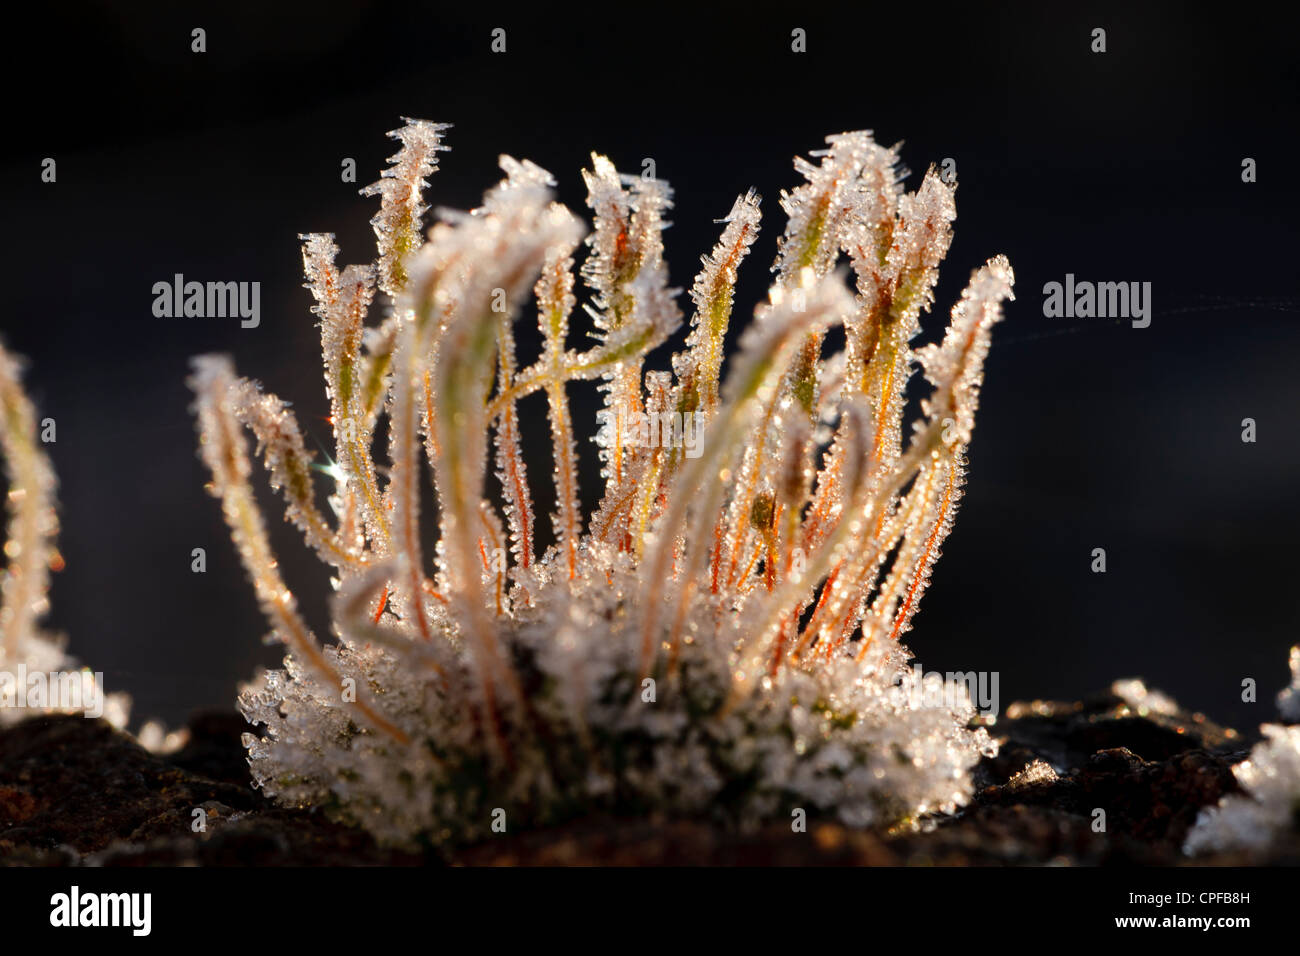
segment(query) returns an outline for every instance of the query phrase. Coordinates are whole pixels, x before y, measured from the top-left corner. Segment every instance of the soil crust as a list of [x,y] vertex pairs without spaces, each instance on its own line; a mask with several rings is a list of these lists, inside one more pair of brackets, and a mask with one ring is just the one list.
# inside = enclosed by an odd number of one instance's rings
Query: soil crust
[[[409,853],[378,847],[363,833],[330,821],[318,812],[278,808],[251,787],[240,738],[247,726],[236,715],[203,715],[190,722],[188,744],[170,755],[155,755],[101,721],[67,716],[36,717],[0,732],[0,865],[141,865],[906,865],[1183,864],[1182,843],[1201,808],[1238,789],[1230,767],[1246,756],[1254,740],[1175,707],[1138,713],[1115,694],[1105,693],[1079,701],[1014,703],[991,730],[1002,742],[1000,754],[976,768],[977,796],[962,813],[906,832],[856,831],[814,819],[798,834],[784,822],[753,833],[733,833],[702,822],[590,817],[559,827],[498,837],[474,846]],[[1300,833],[1276,840],[1264,857],[1224,855],[1196,859],[1196,864],[1300,864]],[[1105,810],[1105,832],[1094,831],[1095,810]]]

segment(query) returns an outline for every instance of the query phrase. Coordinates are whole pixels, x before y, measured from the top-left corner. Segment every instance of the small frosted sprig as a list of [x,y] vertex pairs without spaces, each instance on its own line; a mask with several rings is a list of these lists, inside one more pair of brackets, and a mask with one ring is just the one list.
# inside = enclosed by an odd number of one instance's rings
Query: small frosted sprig
[[8,519],[4,553],[8,561],[0,586],[0,664],[15,664],[33,654],[47,658],[39,649],[56,647],[37,628],[37,622],[47,612],[50,569],[62,563],[53,543],[59,527],[54,500],[56,482],[53,469],[37,438],[36,413],[21,384],[20,362],[0,345],[0,444],[9,478],[7,501]]
[[787,226],[779,242],[777,260],[773,268],[779,284],[789,286],[798,284],[803,269],[811,269],[814,275],[825,275],[835,265],[845,232],[867,220],[866,211],[874,198],[869,188],[883,171],[889,171],[890,178],[897,159],[893,151],[884,149],[874,142],[870,130],[827,136],[829,148],[811,153],[822,161],[816,165],[801,157],[795,158],[795,168],[807,181],[790,192],[781,192],[781,204],[788,217]]
[[381,209],[371,221],[378,241],[379,255],[378,261],[379,287],[390,295],[396,295],[404,288],[407,278],[404,261],[422,243],[421,228],[424,214],[428,208],[423,199],[423,190],[428,184],[426,178],[437,170],[438,152],[448,149],[442,143],[442,136],[450,125],[408,119],[403,127],[388,134],[402,145],[390,159],[390,166],[382,172],[380,180],[362,189],[362,195],[381,197]]
[[642,380],[643,356],[676,329],[680,316],[663,259],[664,212],[671,207],[671,192],[665,182],[649,177],[620,176],[608,158],[593,153],[591,170],[583,170],[595,226],[588,239],[590,254],[580,271],[593,293],[593,308],[589,308],[599,341],[613,360],[602,374],[605,412],[615,424],[609,442],[601,444],[605,493],[590,525],[606,541],[623,541],[637,499],[634,486],[645,473],[647,454],[635,447],[626,447],[618,422],[643,413]]
[[[199,421],[201,454],[213,477],[209,490],[222,501],[224,515],[253,584],[262,609],[274,626],[274,635],[331,684],[339,688],[343,684],[299,614],[295,597],[284,583],[249,483],[252,468],[240,428],[246,421],[265,430],[261,438],[268,455],[267,466],[290,500],[289,510],[312,541],[318,516],[308,511],[309,496],[300,480],[301,441],[282,406],[257,400],[249,383],[235,378],[229,361],[220,357],[196,358],[189,383],[196,395],[195,410]],[[357,701],[357,709],[370,723],[395,737],[405,740],[405,735],[363,701]]]
[[703,268],[697,277],[690,293],[696,310],[691,320],[692,330],[687,339],[687,359],[693,380],[691,384],[698,398],[699,407],[708,415],[716,410],[723,355],[723,346],[733,310],[734,291],[740,266],[758,235],[761,221],[760,199],[752,189],[737,198],[729,214],[722,221],[726,225],[717,244],[710,254],[702,257]]
[[[55,497],[57,483],[55,473],[38,437],[36,411],[22,386],[22,361],[0,344],[0,452],[8,478],[6,535],[3,550],[7,563],[0,581],[0,669],[12,677],[20,666],[31,672],[78,672],[79,700],[67,701],[71,712],[85,711],[97,699],[102,705],[102,717],[117,728],[126,726],[131,699],[124,694],[105,695],[93,674],[64,652],[64,639],[44,632],[39,623],[49,610],[50,573],[63,567],[63,559],[55,545],[59,527]],[[44,708],[17,707],[7,700],[0,708],[0,725],[17,721],[38,712],[64,712],[60,701],[50,700]]]

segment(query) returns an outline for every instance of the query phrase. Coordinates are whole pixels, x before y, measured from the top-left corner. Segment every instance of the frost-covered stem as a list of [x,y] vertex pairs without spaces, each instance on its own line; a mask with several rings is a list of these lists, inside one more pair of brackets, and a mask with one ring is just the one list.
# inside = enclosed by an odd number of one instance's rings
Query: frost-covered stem
[[[933,494],[935,472],[942,468],[960,468],[962,451],[969,441],[993,325],[1001,319],[1003,301],[1011,297],[1014,275],[1005,257],[997,256],[975,272],[952,313],[952,320],[941,343],[927,346],[915,353],[935,391],[921,405],[928,419],[917,433],[907,457],[924,448],[931,459],[924,486],[930,491],[909,491],[908,522],[910,530],[906,537],[905,554],[899,554],[888,580],[873,604],[873,613],[878,619],[890,613],[890,603],[911,573],[917,573],[918,588],[924,588],[932,556],[915,557],[923,539],[933,535],[936,547],[948,530],[960,475],[954,475],[953,494],[937,502]],[[914,598],[896,623],[904,628],[916,607]],[[865,596],[866,584],[859,593]]]
[[[213,477],[211,492],[222,501],[223,514],[265,615],[272,625],[275,636],[297,653],[321,678],[341,692],[344,685],[337,671],[333,668],[297,612],[296,600],[281,578],[250,484],[251,466],[241,434],[241,424],[232,407],[239,401],[237,382],[228,358],[217,356],[195,358],[190,384],[196,395],[201,454]],[[363,701],[357,700],[353,705],[374,726],[403,743],[408,740],[403,732]]]
[[[643,360],[638,357],[619,364],[611,377],[609,385],[609,407],[624,420],[642,412],[641,387]],[[637,450],[624,447],[621,428],[616,430],[612,471],[613,489],[610,495],[617,497],[628,475],[630,459],[637,457]]]
[[484,574],[490,576],[494,583],[495,611],[499,618],[508,612],[505,593],[505,580],[506,574],[504,569],[493,571],[492,553],[500,550],[504,543],[502,530],[496,514],[490,503],[486,501],[480,501],[479,516],[482,527],[482,532],[479,537],[479,556]]
[[398,331],[402,317],[394,313],[389,315],[378,328],[370,331],[369,340],[366,344],[366,355],[362,358],[360,372],[362,414],[366,432],[373,434],[376,419],[389,392],[389,378],[393,352],[396,347]]
[[46,607],[50,565],[58,559],[52,545],[58,526],[54,503],[55,477],[47,457],[37,443],[35,411],[21,386],[21,363],[0,345],[0,444],[9,478],[8,504],[9,516],[4,552],[10,560],[3,577],[0,616],[0,660],[13,662],[25,641],[34,636],[33,626]]
[[941,497],[922,551],[915,565],[909,570],[907,590],[893,623],[890,638],[896,641],[910,626],[910,621],[922,594],[928,585],[932,568],[938,556],[941,543],[951,529],[953,516],[960,493],[960,451],[943,465],[946,476]]
[[230,394],[230,410],[237,421],[248,426],[256,436],[273,489],[283,493],[287,518],[302,531],[306,540],[326,562],[342,569],[363,567],[368,560],[354,550],[327,522],[316,506],[311,457],[304,445],[296,418],[288,407],[277,396],[261,392],[256,385],[243,378],[232,383]]
[[740,579],[736,574],[739,558],[752,527],[755,500],[760,482],[763,478],[768,436],[771,430],[780,396],[776,390],[772,390],[763,406],[751,445],[747,449],[742,463],[738,491],[732,500],[725,518],[731,530],[726,538],[729,561],[723,583],[728,588],[734,588]]
[[[895,498],[940,448],[941,427],[935,425],[918,434],[906,454],[895,463],[884,483],[870,480],[880,470],[876,458],[878,447],[874,441],[858,473],[867,497],[865,505],[853,500],[847,505],[840,521],[819,545],[818,557],[809,562],[808,579],[815,580],[829,569],[827,588],[791,654],[796,659],[802,657],[812,640],[820,634],[831,634],[843,629],[846,619],[851,620],[860,601],[859,595],[870,588],[869,582],[903,532],[905,513],[910,512],[910,506],[899,512],[892,508]],[[876,529],[867,541],[846,554],[848,543],[870,525]],[[919,497],[914,484],[909,502]]]
[[717,409],[724,340],[731,317],[738,269],[760,231],[760,197],[752,189],[737,198],[729,214],[721,221],[726,225],[718,242],[710,254],[702,257],[703,268],[697,276],[690,294],[697,310],[692,319],[693,330],[687,340],[688,353],[696,370],[696,387],[702,411],[710,415]]
[[629,490],[646,456],[624,446],[622,420],[642,412],[642,372],[645,352],[655,343],[650,337],[642,348],[627,349],[628,332],[640,327],[662,332],[679,317],[666,287],[667,275],[662,256],[663,211],[671,207],[669,186],[659,180],[628,176],[630,191],[623,188],[613,164],[604,157],[593,155],[593,170],[583,172],[588,189],[588,203],[595,215],[595,229],[589,240],[592,252],[582,271],[595,295],[597,329],[605,334],[604,345],[619,343],[625,346],[604,376],[605,409],[613,423],[612,443],[602,450],[606,483],[604,497],[591,523],[592,533],[607,539],[613,535],[619,547],[629,547],[626,530],[634,490]]
[[[330,400],[330,422],[334,428],[335,456],[348,499],[359,499],[365,528],[381,553],[389,548],[389,529],[369,449],[375,418],[365,407],[361,340],[365,331],[365,320],[374,292],[374,267],[349,264],[340,275],[333,262],[339,251],[330,233],[311,233],[298,236],[303,242],[303,271],[316,304],[311,311],[320,317],[321,353],[325,360],[325,388]],[[352,538],[341,534],[342,541]]]
[[[426,322],[436,296],[446,303],[445,320],[439,326],[431,380],[437,448],[433,463],[441,507],[443,555],[451,588],[450,598],[481,683],[487,724],[495,730],[495,745],[508,756],[496,712],[497,683],[504,685],[522,712],[527,706],[512,666],[504,657],[486,605],[482,577],[477,568],[481,535],[474,516],[481,515],[488,428],[486,401],[492,382],[500,323],[512,321],[520,299],[541,268],[547,248],[580,238],[580,228],[572,216],[548,207],[549,193],[543,185],[550,177],[542,170],[502,157],[508,180],[490,192],[480,213],[438,233],[412,268],[416,278],[406,303],[419,322]],[[450,255],[464,253],[464,267],[453,271],[442,268]],[[445,272],[455,288],[439,289],[438,282]],[[506,315],[492,310],[497,301],[506,303]]]
[[858,276],[860,312],[868,313],[861,318],[874,338],[872,354],[864,356],[863,389],[877,407],[877,442],[881,445],[881,461],[892,461],[899,453],[906,384],[911,372],[912,354],[909,343],[919,330],[919,315],[931,306],[939,266],[952,242],[951,224],[956,215],[953,186],[944,183],[932,166],[916,193],[902,196],[898,205],[898,217],[882,271],[869,236],[859,238],[851,258]]
[[[828,274],[834,265],[845,235],[863,216],[863,198],[859,178],[866,167],[887,165],[893,155],[877,146],[867,130],[826,137],[830,148],[813,154],[823,159],[817,167],[801,157],[795,160],[795,167],[808,181],[790,193],[782,192],[781,204],[790,219],[778,245],[778,257],[772,269],[778,274],[774,286],[787,294]],[[798,404],[811,416],[815,405],[821,371],[822,331],[812,330],[784,374],[781,395]]]
[[933,463],[921,470],[902,510],[906,513],[898,552],[873,601],[866,619],[874,623],[869,629],[864,622],[864,640],[858,654],[858,660],[864,656],[871,639],[885,634],[895,610],[903,599],[904,591],[911,581],[914,570],[919,566],[932,523],[933,512],[937,503],[936,494],[939,487],[940,469]]
[[[817,544],[828,531],[828,527],[840,513],[842,505],[842,473],[845,463],[844,439],[841,433],[843,424],[834,436],[832,444],[825,457],[825,463],[817,475],[814,494],[810,503],[808,516],[800,528],[801,544],[805,551]],[[854,397],[850,394],[845,396],[845,401],[852,401]]]
[[338,251],[332,234],[301,234],[306,285],[317,302],[311,310],[319,316],[327,393],[331,402],[331,423],[335,432],[337,465],[348,495],[359,498],[366,529],[381,551],[387,551],[389,531],[369,450],[374,418],[364,408],[361,353],[365,319],[372,299],[375,278],[373,266],[349,266],[340,274],[334,262]]
[[[632,240],[631,214],[632,198],[620,184],[616,169],[607,157],[592,154],[592,169],[582,171],[588,190],[588,204],[594,215],[594,229],[588,240],[592,252],[581,270],[593,293],[598,312],[593,313],[599,330],[608,334],[617,332],[632,309],[626,287],[636,275],[639,255]],[[625,402],[637,400],[637,393],[627,394],[626,360],[620,359],[605,373],[604,408],[613,420],[613,438],[610,446],[602,450],[606,484],[603,500],[596,517],[600,518],[616,495],[623,473],[622,417],[633,410]],[[593,527],[605,522],[593,519]]]
[[[839,317],[850,301],[838,276],[822,280],[805,291],[806,301],[799,310],[790,300],[778,300],[754,323],[741,341],[741,351],[729,375],[720,414],[709,425],[703,439],[704,453],[692,460],[677,474],[669,499],[669,507],[657,525],[655,542],[644,563],[647,572],[642,579],[641,670],[647,674],[652,664],[662,598],[657,596],[669,573],[678,542],[687,531],[687,519],[693,508],[698,516],[694,539],[710,534],[726,488],[720,472],[724,470],[737,446],[750,432],[757,402],[763,390],[773,388],[772,376],[788,358],[794,340],[811,328]],[[686,566],[680,573],[684,593],[695,586],[710,549],[698,546],[686,549]],[[688,594],[678,595],[679,602],[689,600]]]
[[[654,512],[654,507],[660,496],[660,484],[667,468],[663,446],[667,443],[661,441],[647,451],[638,476],[629,495],[627,525],[627,532],[630,538],[630,548],[637,558],[641,558],[644,548],[644,539]],[[652,372],[647,375],[647,413],[651,421],[662,422],[664,413],[668,410],[670,398],[670,375],[662,372]]]
[[556,473],[557,508],[553,521],[556,534],[561,544],[569,581],[574,581],[576,574],[581,519],[578,504],[577,463],[572,423],[564,383],[556,382],[547,386],[548,407],[552,431],[552,442]]
[[[498,423],[496,433],[497,463],[507,506],[506,513],[510,528],[511,548],[518,566],[526,571],[532,566],[534,533],[532,501],[527,479],[527,472],[520,446],[517,410],[514,403],[508,403]],[[515,370],[515,349],[510,320],[504,318],[498,325],[498,379],[502,388],[508,389],[513,381]]]
[[[782,193],[781,204],[790,218],[778,245],[774,291],[781,298],[799,295],[833,268],[845,230],[855,221],[857,178],[867,158],[878,150],[868,133],[860,132],[827,137],[830,148],[822,153],[823,161],[818,167],[799,157],[794,166],[808,181],[791,193]],[[768,438],[778,415],[792,413],[797,404],[811,420],[817,400],[822,332],[811,329],[799,349],[792,351],[783,370],[780,387],[770,398],[751,439],[751,448],[742,468],[740,493],[732,500],[727,520],[730,529],[726,580],[728,587],[736,584],[735,574],[761,483],[766,484],[764,468]]]
[[556,510],[552,517],[552,526],[565,558],[568,580],[574,582],[576,575],[580,521],[577,478],[577,458],[564,375],[565,343],[569,328],[569,318],[575,302],[572,249],[561,246],[550,249],[534,291],[538,305],[538,321],[543,336],[544,353],[538,364],[545,363],[548,374],[546,385],[556,492]]
[[[588,380],[610,376],[629,358],[649,351],[661,343],[672,330],[651,324],[644,324],[634,328],[614,341],[600,344],[582,353],[569,351],[564,356],[559,377],[565,380]],[[544,359],[520,372],[509,389],[497,392],[487,404],[487,419],[495,422],[510,403],[518,402],[534,392],[544,389],[555,376]]]
[[381,197],[381,211],[371,220],[379,250],[379,287],[395,299],[406,286],[408,275],[405,260],[419,248],[423,241],[421,230],[423,216],[427,208],[423,201],[423,190],[427,183],[425,177],[437,170],[437,153],[449,149],[441,143],[443,133],[451,125],[404,118],[405,126],[387,134],[401,143],[401,147],[390,159],[390,167],[384,170],[379,181],[361,189],[361,195]]
[[420,450],[416,401],[416,387],[421,378],[417,345],[417,319],[408,312],[406,324],[399,334],[399,343],[395,353],[392,398],[389,408],[391,476],[388,497],[392,504],[393,540],[397,553],[401,555],[403,584],[398,591],[403,620],[412,622],[421,638],[427,642],[433,638],[423,601],[424,583],[422,548],[419,530],[419,476]]
[[432,367],[426,367],[420,383],[423,389],[423,404],[421,410],[421,423],[424,434],[424,444],[427,458],[431,462],[439,460],[440,453],[437,435],[437,419],[432,380]]
[[[868,456],[853,475],[853,485],[865,492],[866,498],[856,492],[846,515],[809,560],[802,576],[790,578],[764,603],[764,611],[754,614],[760,625],[752,631],[757,640],[746,649],[743,664],[736,670],[733,691],[737,695],[749,688],[761,671],[770,645],[783,621],[786,609],[800,597],[801,592],[831,570],[834,559],[850,543],[853,536],[897,495],[931,453],[939,435],[937,431],[918,440],[900,462],[890,479],[881,486],[870,487],[866,481],[872,463]],[[892,530],[887,537],[875,537],[863,547],[855,563],[865,567],[887,552],[897,533]],[[827,585],[833,594],[829,602],[832,621],[838,621],[839,596],[845,593],[839,582],[828,580]],[[817,633],[815,619],[808,626],[790,656],[795,659],[801,657],[811,638]],[[859,425],[861,431],[869,430]]]
[[353,273],[351,265],[343,272],[344,294],[340,312],[346,324],[339,329],[340,341],[335,378],[331,393],[336,396],[332,417],[338,449],[337,456],[349,483],[358,487],[368,532],[383,551],[389,544],[390,532],[370,452],[373,435],[373,420],[365,411],[358,383],[360,345],[365,313],[370,299],[372,278],[368,270]]
[[481,576],[476,566],[481,560],[481,534],[474,529],[480,514],[482,460],[484,456],[480,399],[482,370],[490,362],[497,317],[489,314],[460,318],[450,325],[439,349],[432,378],[439,457],[435,464],[441,504],[442,537],[452,591],[453,604],[465,624],[464,633],[471,647],[483,698],[482,721],[499,757],[505,759],[510,751],[501,731],[496,694],[496,682],[508,668],[498,646],[495,632],[486,612]]

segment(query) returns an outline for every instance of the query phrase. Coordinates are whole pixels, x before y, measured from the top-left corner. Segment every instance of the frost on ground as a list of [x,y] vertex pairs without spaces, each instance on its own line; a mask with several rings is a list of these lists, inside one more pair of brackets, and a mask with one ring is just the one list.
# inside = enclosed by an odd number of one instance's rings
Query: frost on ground
[[4,550],[8,563],[0,580],[0,727],[39,713],[102,712],[103,718],[117,728],[125,725],[130,700],[124,695],[104,695],[93,674],[64,653],[62,639],[45,633],[38,624],[49,608],[50,572],[63,564],[54,543],[59,527],[54,499],[56,478],[38,435],[36,413],[21,384],[21,362],[0,345],[0,447],[8,477],[8,514]]
[[1253,748],[1249,758],[1232,769],[1245,793],[1225,796],[1217,806],[1203,809],[1187,839],[1185,849],[1189,854],[1215,851],[1264,850],[1283,832],[1300,828],[1300,723],[1300,645],[1290,651],[1292,683],[1278,695],[1278,707],[1284,720],[1292,721],[1291,725],[1265,724],[1259,728],[1266,739]]
[[[667,370],[646,370],[646,356],[679,331],[682,318],[662,253],[668,184],[619,173],[598,154],[584,173],[593,227],[553,200],[551,175],[530,162],[501,157],[505,176],[473,213],[444,212],[425,237],[423,191],[444,147],[445,125],[408,120],[384,178],[362,192],[379,197],[377,263],[339,268],[333,235],[302,236],[305,270],[319,320],[336,453],[322,470],[312,462],[290,408],[216,355],[196,359],[192,378],[203,460],[274,637],[289,647],[284,668],[263,674],[240,695],[242,712],[265,731],[247,738],[255,782],[288,805],[319,805],[391,842],[458,840],[600,810],[706,816],[736,827],[816,813],[855,825],[912,823],[968,802],[972,764],[995,749],[960,683],[940,694],[915,693],[903,643],[957,508],[991,332],[1014,281],[1008,261],[997,256],[974,273],[940,342],[911,349],[951,239],[955,187],[930,169],[915,192],[904,192],[897,154],[861,131],[828,137],[828,149],[794,163],[805,182],[780,198],[787,217],[769,293],[721,374],[737,272],[761,228],[760,201],[752,190],[736,198],[692,288],[690,330]],[[282,578],[253,495],[246,426],[292,521],[334,573],[334,643],[323,646],[306,627]],[[595,381],[605,405],[596,435],[604,485],[585,521],[579,507],[577,436],[568,390]],[[553,485],[549,530],[538,529],[518,403],[536,392],[547,402]],[[439,540],[428,550],[419,530],[420,480],[427,459],[438,500]],[[569,345],[577,276],[587,284],[592,343]],[[915,365],[931,385],[919,419],[904,436],[905,389]],[[513,330],[521,314],[535,318],[543,345],[532,364],[519,361]],[[316,504],[315,469],[333,479],[329,519]],[[365,324],[379,293],[390,303],[377,327]],[[574,256],[585,235],[589,253],[576,273]],[[386,429],[386,456],[373,452]]]
[[1279,693],[1277,700],[1278,709],[1283,719],[1291,723],[1300,723],[1300,644],[1291,648],[1289,658],[1289,662],[1291,673],[1291,683]]
[[1233,768],[1234,774],[1246,793],[1225,796],[1217,806],[1203,809],[1185,843],[1185,851],[1191,854],[1214,851],[1245,850],[1264,850],[1283,832],[1296,826],[1300,805],[1300,726],[1265,724],[1260,727],[1266,739],[1254,747],[1249,758]]
[[[483,741],[462,710],[474,682],[468,666],[457,667],[447,691],[389,652],[345,642],[326,651],[338,673],[384,692],[385,713],[409,733],[409,744],[362,731],[350,708],[324,683],[289,659],[285,671],[265,672],[239,699],[245,716],[269,729],[264,739],[248,739],[255,782],[289,804],[332,806],[388,842],[401,842],[415,832],[470,838],[488,834],[494,808],[506,808],[510,821],[545,822],[598,808],[710,817],[724,823],[755,823],[790,816],[795,807],[860,826],[955,810],[972,796],[969,771],[981,754],[996,750],[984,729],[966,729],[976,712],[965,700],[955,709],[914,707],[911,684],[916,678],[901,647],[864,667],[845,657],[815,671],[787,668],[723,713],[731,679],[726,655],[710,642],[694,641],[683,648],[678,678],[647,702],[634,670],[635,650],[611,623],[619,598],[594,581],[574,590],[576,610],[538,604],[503,639],[527,694],[531,722],[518,728],[500,778],[486,765]],[[711,610],[702,605],[688,627],[711,627]]]

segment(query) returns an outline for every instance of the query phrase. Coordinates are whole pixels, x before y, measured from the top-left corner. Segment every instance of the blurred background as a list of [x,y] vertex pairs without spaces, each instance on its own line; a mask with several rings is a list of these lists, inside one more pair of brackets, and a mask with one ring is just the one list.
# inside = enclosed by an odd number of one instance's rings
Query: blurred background
[[[295,406],[309,445],[330,446],[317,333],[302,284],[299,232],[337,232],[342,264],[373,258],[373,201],[356,195],[394,149],[384,135],[405,115],[456,123],[428,197],[431,204],[469,209],[497,178],[496,155],[527,156],[558,175],[560,197],[577,209],[585,196],[579,171],[595,148],[632,173],[649,157],[677,194],[666,249],[674,285],[688,288],[736,194],[754,185],[764,197],[765,230],[741,277],[737,319],[764,294],[780,229],[779,190],[798,184],[790,162],[836,131],[866,128],[901,148],[915,187],[929,162],[957,161],[957,229],[924,335],[934,337],[972,270],[996,252],[1011,257],[1019,294],[994,337],[964,503],[908,642],[927,670],[999,670],[1002,700],[1076,696],[1139,675],[1189,706],[1245,728],[1271,717],[1300,621],[1294,590],[1300,529],[1300,288],[1295,265],[1298,56],[1294,28],[1241,5],[1212,16],[1173,6],[974,10],[868,4],[731,13],[624,4],[511,13],[487,5],[235,3],[183,11],[157,3],[68,5],[15,29],[5,64],[7,138],[0,195],[6,215],[4,341],[32,361],[26,381],[41,414],[56,419],[65,570],[55,578],[51,627],[68,634],[73,652],[135,698],[134,722],[231,707],[238,682],[278,660],[199,464],[185,381],[190,356],[219,350]],[[1152,282],[1153,323],[1043,317],[1043,285],[1069,273],[1083,280]],[[242,330],[238,319],[155,318],[152,285],[178,273],[191,280],[261,282],[261,327]],[[311,624],[325,636],[327,575],[266,494],[274,541]],[[545,430],[529,456],[539,510],[548,508]],[[594,444],[581,448],[588,504],[598,486]],[[41,183],[42,158],[56,158],[57,183]],[[1241,701],[1242,679],[1258,681],[1259,703]],[[1242,183],[1242,158],[1257,159],[1258,182]],[[193,548],[207,549],[207,573],[191,573]],[[1106,29],[1106,54],[1089,52],[1094,27]],[[791,53],[792,29],[807,30],[807,53]],[[506,29],[507,53],[490,52],[493,28]],[[341,162],[356,159],[358,183],[341,182]],[[205,29],[207,53],[190,52],[193,28]],[[1257,421],[1257,442],[1242,443],[1242,419]],[[1107,573],[1089,570],[1097,547],[1106,549]]]

